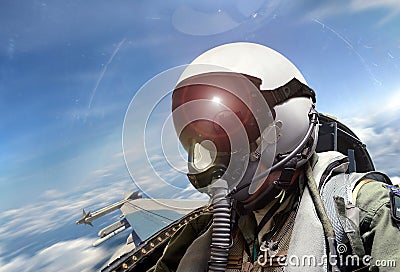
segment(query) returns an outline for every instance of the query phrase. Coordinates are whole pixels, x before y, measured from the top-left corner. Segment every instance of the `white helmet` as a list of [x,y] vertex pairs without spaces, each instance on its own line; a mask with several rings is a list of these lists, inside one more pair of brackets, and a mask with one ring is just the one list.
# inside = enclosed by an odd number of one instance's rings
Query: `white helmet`
[[[317,118],[314,109],[315,95],[312,90],[307,87],[307,83],[303,76],[293,63],[281,54],[272,49],[262,45],[245,42],[239,42],[222,45],[211,49],[194,59],[181,75],[177,87],[174,92],[186,84],[194,84],[189,80],[207,74],[230,73],[244,75],[255,83],[254,78],[261,80],[261,85],[257,87],[264,98],[271,97],[274,103],[268,102],[273,114],[274,121],[265,127],[260,127],[260,134],[255,142],[258,147],[252,155],[267,164],[283,167],[289,162],[288,155],[291,155],[291,167],[298,168],[310,158],[316,147],[318,133]],[[249,191],[251,195],[260,187],[260,182],[251,182]],[[177,129],[178,135],[182,132],[182,128]],[[310,114],[314,114],[314,118],[311,122]],[[188,102],[180,100],[178,104]],[[249,138],[251,146],[253,140]],[[178,105],[173,105],[174,110]],[[208,140],[215,142],[213,138]],[[237,183],[235,186],[241,187]]]

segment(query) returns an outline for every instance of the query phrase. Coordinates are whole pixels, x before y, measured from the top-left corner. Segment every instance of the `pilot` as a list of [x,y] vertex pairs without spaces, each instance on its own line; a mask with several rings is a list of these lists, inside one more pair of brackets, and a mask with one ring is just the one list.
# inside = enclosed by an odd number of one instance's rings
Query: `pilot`
[[[222,45],[207,51],[198,57],[185,69],[173,93],[172,114],[176,131],[180,141],[188,154],[188,178],[195,188],[210,195],[210,204],[203,214],[182,227],[172,236],[161,257],[150,271],[272,271],[398,271],[394,266],[400,255],[399,217],[396,208],[400,211],[397,187],[391,185],[389,178],[380,172],[352,173],[348,172],[349,160],[344,154],[334,151],[315,153],[318,140],[319,116],[315,108],[316,96],[301,73],[287,58],[270,48],[254,43],[239,42]],[[383,267],[383,261],[392,266]]]

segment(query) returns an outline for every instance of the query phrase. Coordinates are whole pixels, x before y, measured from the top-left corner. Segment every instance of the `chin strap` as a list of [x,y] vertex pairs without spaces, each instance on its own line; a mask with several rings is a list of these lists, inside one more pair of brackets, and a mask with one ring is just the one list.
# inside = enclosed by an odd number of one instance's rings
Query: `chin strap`
[[[296,172],[296,169],[297,159],[294,158],[286,164],[284,169],[283,169],[279,178],[277,179],[279,180],[274,181],[274,185],[281,189],[285,191],[288,190],[291,185],[294,181]],[[297,175],[298,177],[298,172]]]
[[300,171],[299,170],[295,168],[297,163],[296,160],[291,160],[294,162],[289,163],[282,171],[280,177],[275,181],[273,183],[277,188],[281,189],[280,193],[276,196],[274,197],[276,198],[280,198],[279,204],[280,203],[282,203],[287,191],[292,188],[293,183],[296,181],[300,173]]

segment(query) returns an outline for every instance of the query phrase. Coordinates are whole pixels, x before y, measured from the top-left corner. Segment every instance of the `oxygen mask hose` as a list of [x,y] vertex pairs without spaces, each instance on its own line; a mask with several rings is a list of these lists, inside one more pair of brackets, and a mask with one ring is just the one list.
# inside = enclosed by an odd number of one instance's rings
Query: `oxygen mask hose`
[[226,268],[228,261],[229,250],[231,246],[231,199],[227,197],[228,191],[228,182],[222,179],[215,179],[210,186],[210,192],[212,196],[213,217],[212,226],[211,251],[208,266],[208,272],[215,272],[226,271]]

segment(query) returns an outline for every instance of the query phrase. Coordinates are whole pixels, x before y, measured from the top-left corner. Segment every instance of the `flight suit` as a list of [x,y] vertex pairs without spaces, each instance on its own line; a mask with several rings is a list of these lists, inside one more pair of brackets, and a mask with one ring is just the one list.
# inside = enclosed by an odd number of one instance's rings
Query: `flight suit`
[[[400,246],[399,224],[391,217],[389,203],[389,191],[384,187],[382,182],[363,177],[352,190],[351,194],[353,205],[349,205],[343,197],[334,196],[337,221],[342,223],[347,239],[346,245],[347,252],[339,252],[343,258],[349,255],[362,257],[370,255],[369,266],[362,262],[358,265],[343,265],[339,266],[342,271],[351,271],[360,269],[356,271],[400,271]],[[260,221],[261,215],[269,211],[268,204],[264,209],[239,216],[238,225],[233,234],[234,240],[230,253],[227,271],[231,272],[244,271],[260,272],[258,271],[271,272],[287,271],[281,261],[287,257],[293,227],[299,205],[305,199],[304,192],[307,181],[305,175],[301,175],[297,185],[299,189],[286,196],[270,221],[261,230],[256,236],[257,225]],[[184,271],[206,271],[209,254],[212,214],[206,213],[189,222],[172,236],[162,256],[154,267],[148,271],[157,272]],[[279,260],[269,260],[266,265],[260,265],[260,260],[263,261],[262,253],[259,249],[263,239],[278,242],[273,255],[284,258]],[[271,206],[280,199],[276,199],[269,204]],[[318,271],[323,271],[327,269],[321,267]]]

